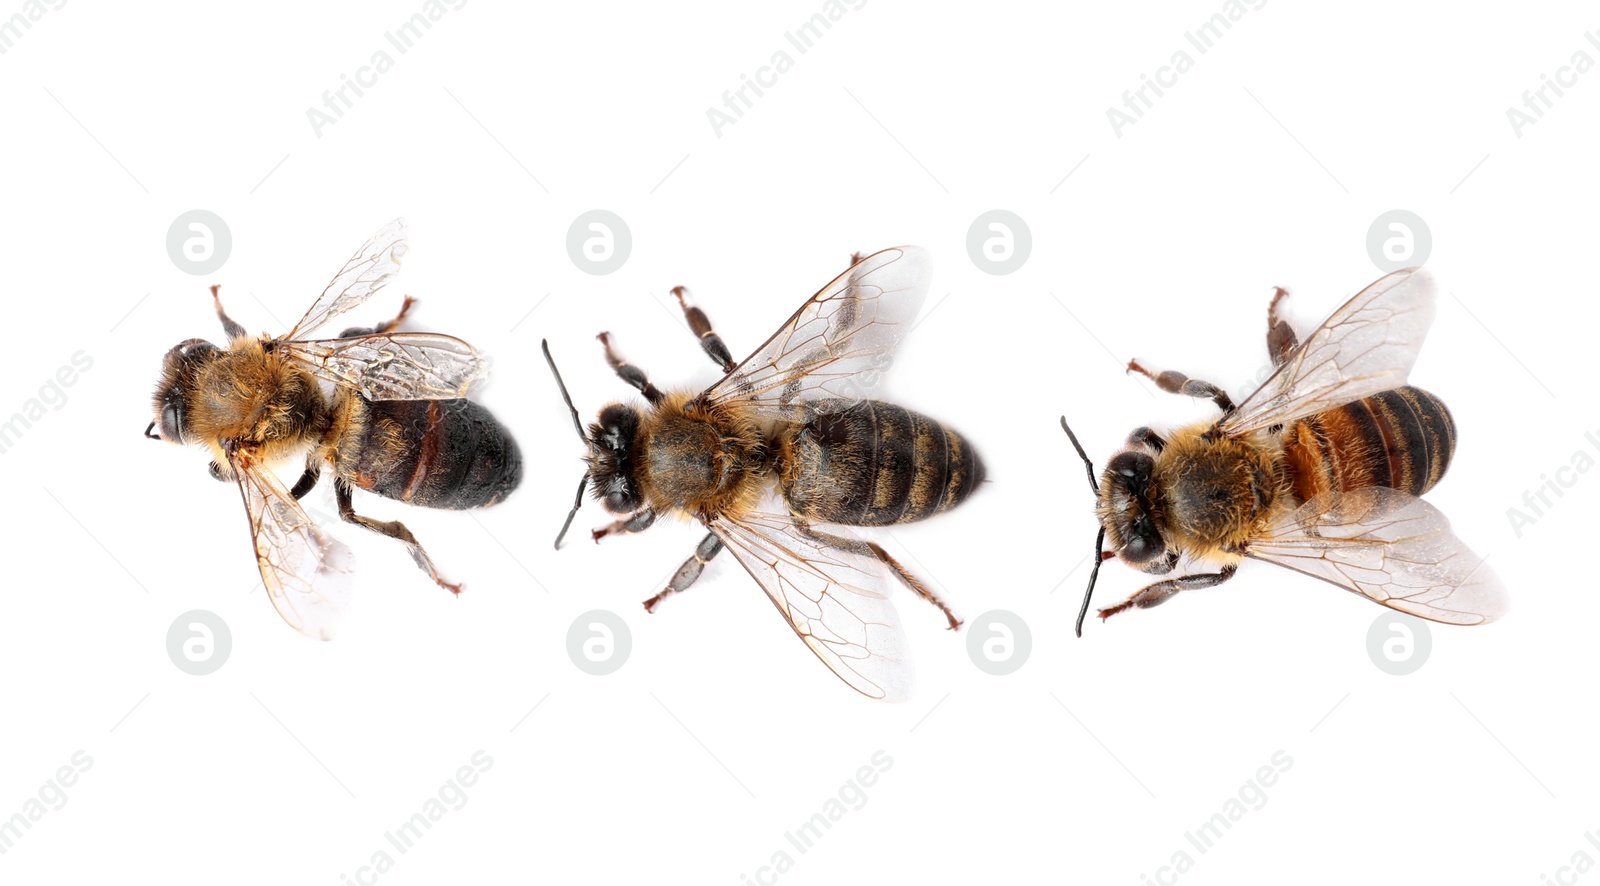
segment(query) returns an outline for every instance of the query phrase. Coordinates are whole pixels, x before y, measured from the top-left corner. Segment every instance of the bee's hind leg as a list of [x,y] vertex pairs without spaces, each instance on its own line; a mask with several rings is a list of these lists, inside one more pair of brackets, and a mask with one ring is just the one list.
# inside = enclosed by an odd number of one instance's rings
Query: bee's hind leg
[[691,557],[682,564],[663,591],[644,602],[644,609],[650,613],[666,597],[684,590],[691,586],[701,575],[705,566],[724,548],[722,541],[715,533],[708,533],[702,540]]
[[397,521],[380,521],[358,515],[354,512],[351,485],[342,481],[336,481],[335,486],[336,499],[341,519],[397,540],[404,544],[418,566],[443,588],[459,596],[462,585],[446,581],[438,572],[431,559],[407,527]]
[[1161,604],[1182,591],[1202,589],[1216,586],[1232,578],[1237,570],[1237,565],[1229,565],[1221,568],[1218,572],[1193,574],[1165,580],[1152,584],[1140,590],[1121,603],[1099,610],[1098,614],[1103,620],[1131,608],[1145,609]]
[[1127,368],[1127,372],[1135,372],[1150,378],[1162,391],[1203,399],[1211,399],[1225,415],[1234,411],[1234,405],[1227,393],[1220,388],[1208,382],[1191,378],[1180,372],[1170,370],[1154,373],[1143,366],[1136,360],[1130,360]]
[[809,526],[796,520],[795,525],[802,535],[831,547],[866,558],[879,560],[891,569],[900,581],[920,597],[939,609],[947,618],[949,630],[957,630],[962,623],[948,606],[928,589],[913,575],[877,543],[857,538],[847,538],[816,531]]

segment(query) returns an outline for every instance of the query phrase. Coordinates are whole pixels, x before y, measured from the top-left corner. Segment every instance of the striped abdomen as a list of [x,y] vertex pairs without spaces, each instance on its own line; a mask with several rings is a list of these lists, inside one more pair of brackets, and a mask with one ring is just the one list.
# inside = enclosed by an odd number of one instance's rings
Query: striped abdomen
[[359,487],[390,498],[420,506],[449,509],[462,509],[494,504],[515,489],[521,479],[522,465],[520,452],[512,436],[485,407],[466,399],[361,402],[354,407],[362,413],[352,432],[339,442],[339,472]]
[[1436,396],[1407,385],[1307,417],[1284,429],[1284,448],[1296,495],[1302,502],[1331,489],[1347,490],[1374,486],[1389,487],[1419,496],[1431,489],[1446,472],[1455,448],[1455,425],[1447,408]]
[[958,434],[939,423],[908,409],[879,401],[864,401],[830,412],[826,406],[786,432],[779,441],[780,490],[793,511],[813,521],[865,526],[889,525],[919,520],[947,510],[965,500],[984,478],[984,466],[971,446]]

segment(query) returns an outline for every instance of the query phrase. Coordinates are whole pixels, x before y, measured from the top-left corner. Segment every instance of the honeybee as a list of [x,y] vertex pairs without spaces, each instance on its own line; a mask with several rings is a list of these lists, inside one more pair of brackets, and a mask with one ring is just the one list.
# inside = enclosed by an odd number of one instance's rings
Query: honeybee
[[766,343],[738,365],[702,310],[692,305],[682,287],[674,290],[691,330],[725,376],[703,391],[661,391],[640,368],[619,357],[606,332],[599,335],[609,366],[644,397],[644,405],[610,403],[585,432],[547,346],[543,349],[588,455],[576,499],[555,542],[558,548],[583,500],[585,486],[619,519],[591,534],[596,542],[611,534],[641,532],[665,514],[696,520],[710,530],[662,591],[644,603],[646,611],[693,584],[709,561],[726,547],[754,578],[812,652],[849,685],[872,698],[899,701],[909,694],[909,670],[896,611],[887,599],[886,572],[940,610],[953,630],[961,624],[952,611],[877,543],[857,537],[847,526],[895,526],[939,514],[965,501],[985,478],[984,465],[964,436],[914,411],[867,397],[890,363],[894,350],[915,319],[929,287],[928,258],[921,248],[898,246],[861,259],[810,298]]
[[[211,287],[215,309],[230,342],[225,350],[199,338],[182,341],[165,355],[146,437],[209,450],[213,478],[235,481],[243,499],[262,580],[277,610],[295,630],[324,641],[333,637],[349,597],[353,557],[348,548],[313,522],[297,501],[318,483],[323,464],[331,466],[340,518],[403,542],[418,566],[442,587],[459,594],[460,585],[446,581],[403,523],[358,516],[351,501],[354,487],[420,506],[458,510],[495,504],[517,487],[521,477],[521,455],[513,438],[485,407],[464,398],[470,386],[487,374],[487,360],[462,339],[433,333],[393,332],[415,302],[407,296],[397,317],[374,328],[349,328],[336,339],[308,340],[305,336],[387,286],[407,250],[403,220],[385,226],[353,256],[293,329],[284,336],[250,335],[224,311],[217,286]],[[298,455],[305,456],[304,472],[292,489],[285,489],[268,465]],[[331,397],[320,382],[332,382]]]
[[1221,388],[1171,370],[1154,374],[1134,359],[1127,370],[1147,376],[1163,391],[1212,400],[1224,414],[1162,435],[1145,426],[1133,431],[1099,477],[1063,416],[1061,424],[1086,466],[1100,524],[1095,561],[1076,626],[1079,636],[1102,560],[1116,557],[1148,574],[1166,575],[1185,557],[1217,568],[1156,582],[1098,613],[1104,619],[1127,609],[1157,606],[1182,591],[1211,587],[1230,579],[1245,558],[1268,561],[1327,581],[1405,613],[1448,624],[1484,624],[1507,611],[1507,592],[1489,567],[1452,533],[1447,517],[1420,498],[1445,474],[1457,443],[1455,423],[1440,398],[1406,383],[1435,311],[1433,276],[1420,267],[1388,274],[1351,298],[1302,343],[1280,311],[1287,292],[1278,288],[1269,306],[1267,344],[1275,373],[1237,407]]

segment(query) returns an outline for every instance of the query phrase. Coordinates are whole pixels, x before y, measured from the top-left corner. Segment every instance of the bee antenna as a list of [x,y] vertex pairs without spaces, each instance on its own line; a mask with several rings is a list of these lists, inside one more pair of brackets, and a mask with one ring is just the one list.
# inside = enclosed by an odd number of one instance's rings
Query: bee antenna
[[155,426],[155,422],[153,419],[145,430],[143,435],[147,438],[160,441],[162,439],[159,435],[152,433]]
[[586,472],[581,478],[573,505],[567,516],[555,541],[555,549],[559,550],[563,540],[583,502],[583,497],[589,476]]
[[1093,565],[1087,588],[1075,624],[1075,635],[1081,638],[1083,622],[1089,609],[1093,591],[1101,565],[1105,558],[1102,552],[1105,530],[1103,524],[1097,536]]
[[580,438],[587,446],[589,442],[588,438],[585,434],[577,411],[574,406],[550,352],[547,340],[541,340],[541,348],[554,376],[566,405],[570,412],[574,426]]
[[[1075,635],[1081,637],[1083,623],[1091,603],[1092,595],[1101,565],[1104,561],[1103,546],[1105,531],[1103,523],[1098,532],[1095,548],[1094,562],[1084,597],[1075,624]],[[1063,416],[1060,420],[1061,425],[1085,465],[1086,473],[1092,490],[1098,495],[1099,490],[1092,463],[1088,456]]]
[[1073,432],[1068,425],[1063,415],[1059,422],[1066,433],[1083,462],[1085,466],[1091,489],[1098,495],[1098,484],[1091,461]]
[[[541,340],[541,348],[556,381],[564,401],[568,408],[576,431],[586,447],[591,444],[584,431],[577,411],[573,404],[562,378],[550,352],[547,340]],[[581,478],[573,504],[555,541],[555,548],[559,550],[563,540],[583,502],[583,497],[589,477],[587,471]]]

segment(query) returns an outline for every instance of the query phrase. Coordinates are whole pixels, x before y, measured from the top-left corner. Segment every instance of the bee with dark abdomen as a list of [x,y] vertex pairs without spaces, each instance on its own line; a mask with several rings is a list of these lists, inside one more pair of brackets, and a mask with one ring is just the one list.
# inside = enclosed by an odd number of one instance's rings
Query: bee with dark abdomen
[[[349,595],[350,551],[315,524],[297,502],[317,484],[324,463],[332,468],[340,518],[402,541],[420,568],[444,588],[459,594],[460,586],[445,580],[410,531],[401,522],[376,520],[356,514],[351,496],[355,486],[409,504],[449,510],[493,505],[515,489],[521,478],[521,457],[514,439],[487,409],[463,397],[471,384],[485,375],[488,361],[461,339],[439,334],[394,332],[414,302],[407,296],[398,317],[375,328],[348,328],[338,339],[308,340],[303,337],[387,285],[406,251],[403,220],[387,226],[357,252],[291,332],[279,337],[251,336],[222,310],[218,287],[211,287],[216,309],[230,342],[225,350],[199,338],[184,341],[166,353],[146,437],[207,448],[212,456],[210,471],[215,479],[236,481],[245,503],[261,576],[275,606],[291,627],[319,639],[332,638]],[[305,458],[305,471],[291,490],[285,490],[268,465],[299,454]],[[332,383],[331,397],[323,391],[323,381]]]
[[644,603],[647,610],[694,583],[710,559],[727,547],[761,586],[809,648],[849,685],[872,697],[900,701],[909,691],[898,617],[886,599],[885,572],[940,609],[952,630],[961,624],[953,613],[878,544],[855,536],[845,527],[894,525],[920,520],[957,506],[984,480],[984,466],[965,438],[945,426],[910,410],[867,397],[917,314],[929,286],[925,251],[902,246],[865,257],[811,298],[755,353],[737,366],[702,310],[690,304],[682,288],[675,290],[691,329],[726,375],[705,391],[662,391],[615,351],[607,334],[600,334],[606,358],[619,377],[643,394],[645,405],[610,403],[585,431],[557,371],[555,378],[589,454],[576,501],[556,541],[558,548],[588,488],[618,520],[592,533],[595,542],[610,534],[643,531],[664,514],[692,518],[709,532],[662,592]]
[[1408,269],[1385,276],[1352,298],[1301,344],[1279,310],[1286,291],[1279,289],[1269,307],[1267,344],[1276,372],[1237,407],[1220,387],[1171,371],[1153,373],[1134,360],[1128,370],[1149,377],[1164,391],[1213,400],[1223,417],[1185,427],[1164,436],[1145,426],[1135,430],[1099,477],[1063,417],[1062,424],[1088,469],[1101,527],[1088,589],[1076,625],[1080,635],[1101,560],[1116,557],[1148,574],[1170,574],[1184,557],[1217,568],[1155,582],[1099,614],[1103,619],[1133,607],[1152,608],[1182,591],[1211,587],[1230,579],[1245,557],[1269,561],[1328,581],[1396,609],[1445,624],[1483,624],[1505,613],[1506,591],[1490,569],[1454,536],[1444,515],[1419,498],[1442,478],[1454,453],[1456,430],[1451,414],[1435,395],[1405,384],[1435,311],[1433,278],[1423,269]]

